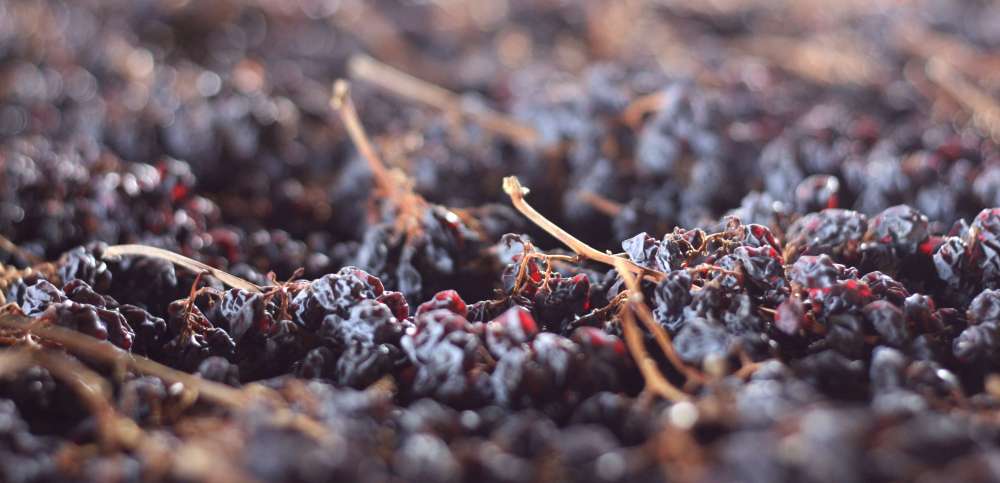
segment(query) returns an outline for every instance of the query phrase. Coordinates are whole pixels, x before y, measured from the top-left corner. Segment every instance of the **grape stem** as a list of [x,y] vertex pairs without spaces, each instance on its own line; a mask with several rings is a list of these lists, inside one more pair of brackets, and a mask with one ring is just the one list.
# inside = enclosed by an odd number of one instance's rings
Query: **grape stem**
[[395,94],[400,97],[421,103],[459,117],[469,118],[481,125],[484,129],[507,138],[520,145],[527,147],[535,146],[539,140],[539,135],[533,128],[494,110],[484,107],[473,108],[463,101],[460,95],[406,73],[366,55],[356,55],[350,59],[348,68],[351,76],[365,81]]
[[31,348],[11,349],[0,354],[0,376],[8,376],[36,365],[43,367],[55,377],[63,381],[77,396],[95,418],[96,428],[102,446],[106,448],[119,447],[134,448],[143,432],[130,419],[120,416],[110,403],[111,389],[105,380],[79,362],[56,352],[44,351],[36,346]]
[[0,327],[22,332],[59,345],[72,354],[113,366],[129,369],[139,373],[160,378],[169,385],[179,383],[188,392],[191,403],[200,398],[232,410],[246,409],[254,400],[272,402],[271,420],[274,424],[295,429],[321,443],[333,443],[326,428],[320,423],[309,416],[292,411],[275,391],[259,384],[250,384],[241,389],[235,389],[223,384],[212,382],[185,372],[174,369],[147,358],[129,353],[111,345],[75,331],[37,321],[27,316],[11,311],[0,315]]
[[610,217],[614,217],[620,214],[623,209],[623,205],[619,202],[615,201],[589,190],[580,190],[576,192],[576,197],[580,200],[588,204],[596,210]]
[[[624,339],[631,355],[641,372],[646,385],[646,389],[670,401],[675,402],[687,400],[689,396],[667,380],[660,371],[656,362],[646,350],[642,335],[636,323],[633,299],[635,294],[633,291],[626,304],[622,305],[619,311]],[[620,273],[627,273],[628,271],[624,264],[625,259],[619,259],[618,267]]]
[[58,344],[75,354],[120,367],[124,367],[162,379],[169,384],[180,383],[189,388],[196,388],[199,394],[212,402],[229,407],[242,407],[246,401],[240,391],[221,384],[210,382],[184,372],[173,369],[142,357],[131,354],[74,331],[43,323],[36,323],[29,317],[12,313],[0,314],[0,326],[21,331]]
[[397,208],[396,233],[404,233],[408,241],[422,232],[420,220],[428,205],[423,198],[414,192],[406,174],[399,170],[389,170],[379,157],[361,123],[354,104],[349,93],[349,82],[339,78],[334,84],[330,105],[339,115],[352,141],[367,163],[372,173],[376,187]]
[[143,256],[162,259],[191,270],[198,274],[206,273],[210,274],[229,286],[260,294],[264,290],[258,285],[236,276],[198,261],[173,252],[168,250],[141,244],[125,244],[111,246],[104,250],[103,258],[112,258],[122,256]]
[[516,209],[538,226],[571,249],[579,257],[588,259],[630,272],[645,279],[656,282],[661,281],[664,277],[664,273],[642,267],[627,259],[598,251],[564,230],[546,218],[523,199],[529,190],[521,185],[516,176],[510,176],[503,179],[503,188],[505,192],[511,199],[512,203]]
[[735,47],[750,54],[762,56],[775,65],[793,74],[824,84],[847,84],[870,85],[880,80],[884,73],[879,66],[866,56],[859,46],[842,37],[827,37],[815,39],[806,39],[791,37],[762,35],[743,40]]
[[396,183],[391,178],[388,170],[380,159],[362,126],[355,106],[350,96],[349,82],[339,78],[333,85],[333,94],[330,100],[330,105],[339,115],[353,143],[366,161],[373,176],[375,185],[389,197],[394,198],[397,190]]
[[665,91],[658,91],[653,93],[641,96],[631,101],[622,112],[620,117],[623,122],[635,131],[638,131],[641,127],[643,119],[647,114],[659,111],[665,103],[666,95]]
[[32,264],[39,264],[43,262],[39,257],[25,250],[9,239],[1,235],[0,236],[0,249],[4,250],[12,254],[19,256],[29,263]]
[[627,303],[632,309],[644,325],[653,335],[658,345],[671,364],[692,383],[702,384],[707,380],[706,376],[696,369],[689,366],[683,362],[673,345],[671,337],[667,332],[655,319],[652,312],[645,303],[643,293],[638,280],[627,270],[618,270],[629,292]]

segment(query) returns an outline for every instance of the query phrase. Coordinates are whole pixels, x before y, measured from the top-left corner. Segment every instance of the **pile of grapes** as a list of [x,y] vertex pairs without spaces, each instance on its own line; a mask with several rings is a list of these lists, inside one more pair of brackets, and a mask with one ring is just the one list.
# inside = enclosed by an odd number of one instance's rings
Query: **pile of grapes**
[[988,1],[493,1],[487,2],[49,0],[0,2],[0,481],[586,482],[796,482],[999,481],[1000,469],[1000,6]]

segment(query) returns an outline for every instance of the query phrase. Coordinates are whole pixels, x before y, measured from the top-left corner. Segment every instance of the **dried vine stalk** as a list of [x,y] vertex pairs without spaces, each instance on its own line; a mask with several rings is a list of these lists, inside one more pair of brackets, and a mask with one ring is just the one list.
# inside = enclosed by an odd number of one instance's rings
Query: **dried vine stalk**
[[72,353],[111,365],[130,369],[140,373],[157,377],[170,384],[179,383],[197,392],[199,396],[214,403],[231,408],[243,407],[248,400],[241,391],[168,367],[146,358],[134,355],[110,345],[71,330],[48,324],[39,324],[27,316],[12,313],[0,314],[0,327],[21,331],[60,345]]
[[649,280],[656,282],[663,280],[664,273],[642,267],[627,259],[596,250],[567,232],[545,217],[526,202],[524,197],[530,191],[521,185],[517,177],[511,176],[503,179],[503,189],[510,198],[515,208],[539,227],[563,243],[581,258],[588,259],[614,267],[620,271],[624,270]]
[[[650,356],[646,350],[642,335],[636,323],[632,303],[626,303],[621,306],[619,313],[621,319],[624,339],[629,350],[645,381],[647,390],[668,400],[675,402],[689,399],[688,395],[669,382],[660,371],[656,361]],[[619,259],[618,267],[620,273],[628,271],[624,263],[625,259]]]
[[197,273],[209,273],[224,283],[232,287],[259,293],[264,291],[260,286],[224,271],[168,250],[140,244],[111,245],[104,252],[104,257],[131,256],[144,256],[166,260],[178,265],[189,269]]
[[[252,480],[238,468],[229,463],[225,458],[219,459],[220,448],[215,440],[197,441],[182,440],[179,446],[165,444],[162,438],[152,436],[130,418],[123,415],[113,404],[112,392],[106,380],[85,365],[61,352],[44,350],[36,346],[27,346],[0,351],[0,377],[11,375],[34,366],[43,367],[69,387],[93,416],[96,424],[97,438],[102,451],[130,451],[151,463],[148,469],[152,479],[157,480],[173,475],[180,475],[185,479],[226,483]],[[0,317],[0,325],[11,327],[11,317]],[[208,385],[214,384],[192,376],[192,383]],[[76,332],[65,335],[83,340],[88,338]],[[53,335],[40,327],[33,327],[27,330],[45,332],[48,337]],[[85,341],[94,344],[106,346],[113,351],[117,349],[95,341]],[[72,346],[79,349],[78,344],[72,343],[62,345],[68,349]],[[59,334],[53,337],[65,342]],[[91,450],[81,449],[84,455]],[[163,378],[169,383],[171,379]]]
[[286,406],[283,399],[271,389],[257,384],[251,384],[241,389],[237,389],[168,367],[145,357],[134,355],[108,344],[75,331],[47,324],[40,324],[26,316],[13,313],[0,314],[0,327],[16,330],[58,344],[71,353],[113,366],[126,368],[141,374],[157,377],[169,384],[180,383],[186,389],[193,392],[192,399],[202,399],[234,411],[246,409],[253,400],[270,402],[274,404],[270,417],[273,424],[297,430],[321,443],[333,443],[328,431],[321,423],[306,415],[297,413]]
[[12,241],[4,236],[0,235],[0,249],[4,250],[15,255],[19,256],[29,263],[32,264],[39,264],[44,262],[44,260],[22,248]]
[[884,71],[874,60],[865,54],[863,47],[852,41],[847,34],[806,39],[778,36],[757,36],[742,40],[736,47],[751,54],[761,56],[783,69],[812,81],[824,84],[845,84],[872,85],[884,78]]
[[629,292],[627,302],[642,323],[653,335],[658,345],[671,364],[692,383],[703,384],[707,379],[704,374],[696,369],[685,364],[674,347],[670,336],[666,331],[655,319],[649,308],[645,303],[639,281],[629,272],[619,270],[619,274],[622,278]]
[[644,347],[641,334],[636,323],[637,316],[654,336],[660,348],[674,367],[692,383],[704,383],[705,377],[700,372],[684,364],[674,348],[669,335],[655,320],[648,307],[644,303],[636,276],[656,282],[662,281],[664,273],[642,267],[625,258],[596,250],[567,232],[543,216],[527,203],[524,198],[528,192],[515,176],[504,178],[503,189],[510,197],[516,209],[545,231],[563,243],[581,258],[592,260],[609,265],[616,269],[623,278],[629,289],[630,294],[620,311],[625,339],[634,358],[641,371],[649,389],[662,397],[675,401],[687,399],[687,395],[667,381],[658,368],[654,359],[649,356]]
[[352,77],[358,78],[400,96],[458,116],[470,118],[487,130],[505,137],[521,145],[528,147],[535,146],[539,140],[539,135],[533,128],[496,111],[484,107],[473,109],[468,107],[458,94],[415,77],[365,55],[355,55],[349,62],[349,71]]
[[415,192],[409,178],[401,171],[388,169],[377,153],[362,125],[355,106],[350,96],[350,87],[347,81],[340,79],[334,83],[330,105],[339,115],[352,141],[367,163],[372,173],[376,187],[388,201],[394,205],[397,211],[396,228],[397,233],[403,234],[409,239],[419,235],[422,230],[421,220],[425,211],[431,207],[424,198]]
[[350,138],[367,163],[372,173],[376,187],[384,192],[387,197],[394,198],[397,194],[398,189],[396,180],[392,179],[389,171],[376,152],[360,121],[356,108],[350,96],[350,86],[348,82],[339,78],[333,85],[333,93],[330,100],[330,106],[339,115]]
[[589,205],[597,211],[610,217],[618,216],[625,207],[622,203],[615,201],[589,190],[580,190],[576,192],[576,198]]

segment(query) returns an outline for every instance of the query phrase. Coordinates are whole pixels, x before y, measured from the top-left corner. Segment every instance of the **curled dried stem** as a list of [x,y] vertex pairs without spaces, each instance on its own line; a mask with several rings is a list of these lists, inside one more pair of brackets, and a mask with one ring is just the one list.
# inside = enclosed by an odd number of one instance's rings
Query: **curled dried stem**
[[966,76],[977,79],[997,79],[997,67],[1000,67],[1000,56],[994,53],[985,51],[953,35],[926,27],[914,22],[905,22],[895,28],[893,32],[896,41],[902,49],[915,57],[925,61],[934,58],[946,58],[952,65]]
[[653,335],[658,345],[670,363],[691,382],[701,384],[707,380],[706,376],[696,369],[685,364],[677,353],[670,336],[667,332],[655,319],[650,309],[645,303],[641,288],[637,279],[627,271],[619,270],[619,274],[622,278],[629,292],[627,302],[645,326]]
[[124,367],[140,373],[158,377],[169,384],[180,383],[186,387],[195,389],[202,398],[230,408],[244,407],[248,399],[240,391],[221,384],[210,382],[182,371],[176,370],[143,357],[134,355],[108,344],[71,330],[47,324],[34,324],[32,318],[12,313],[0,314],[0,327],[22,331],[62,346],[72,353],[113,366]]
[[[642,335],[636,323],[633,305],[630,300],[629,303],[623,304],[618,312],[621,317],[623,334],[626,344],[645,381],[647,390],[673,402],[683,401],[689,399],[688,395],[672,384],[661,373],[655,360],[650,356],[646,350]],[[627,271],[623,264],[624,260],[620,258],[619,271]]]
[[384,192],[387,196],[392,197],[396,194],[396,183],[391,177],[389,171],[379,157],[374,148],[361,123],[355,106],[350,96],[350,90],[348,82],[339,78],[333,85],[333,94],[330,100],[330,105],[339,115],[353,143],[367,163],[372,173],[376,187]]
[[646,115],[658,111],[663,107],[666,96],[664,91],[658,91],[653,93],[644,95],[636,98],[631,101],[622,112],[621,119],[625,124],[634,130],[638,130],[641,127],[643,119]]
[[658,282],[664,278],[664,273],[642,267],[629,260],[596,250],[567,232],[545,217],[526,202],[524,196],[528,193],[528,189],[522,186],[516,177],[510,176],[503,179],[503,189],[507,193],[516,209],[538,226],[564,244],[580,257],[588,259],[627,271],[651,281]]
[[767,361],[754,362],[745,352],[741,351],[740,354],[741,367],[732,374],[741,379],[748,379],[766,363]]
[[696,274],[716,272],[736,277],[741,277],[740,273],[736,271],[723,268],[715,265],[702,263],[693,267],[686,268],[687,272],[693,275]]
[[9,349],[0,354],[0,377],[9,376],[33,366],[43,367],[75,393],[85,408],[93,415],[99,440],[103,448],[134,448],[144,440],[144,432],[132,420],[121,415],[111,403],[111,389],[106,380],[81,363],[58,352],[51,352],[35,347]]
[[74,391],[95,418],[102,443],[108,447],[122,446],[127,447],[133,446],[142,431],[129,419],[119,415],[110,402],[111,389],[105,380],[82,364],[61,354],[33,350],[31,352],[36,362],[50,371],[53,376],[63,381]]
[[224,271],[168,250],[140,244],[111,245],[104,252],[104,258],[123,256],[144,256],[166,260],[178,265],[189,269],[199,274],[207,272],[229,286],[253,292],[262,293],[263,289],[258,285]]
[[4,236],[0,235],[0,249],[20,257],[32,265],[43,263],[44,260],[22,248],[12,241]]
[[528,147],[534,146],[539,141],[539,135],[533,128],[496,111],[484,107],[472,109],[464,102],[458,94],[415,77],[366,55],[355,55],[349,62],[349,71],[352,77],[361,79],[404,98],[418,102],[457,116],[469,118],[481,125],[484,129],[505,137],[516,143]]
[[620,214],[623,209],[623,205],[619,202],[615,201],[589,190],[580,190],[576,192],[576,197],[580,200],[586,203],[599,212],[604,214],[610,217],[614,217]]
[[884,75],[882,68],[870,56],[866,55],[862,47],[844,35],[818,37],[809,39],[778,36],[755,36],[744,40],[738,47],[754,55],[762,56],[774,64],[791,73],[822,84],[847,84],[870,85],[879,81]]
[[362,125],[349,92],[349,82],[339,78],[334,84],[330,105],[339,115],[352,141],[364,158],[372,172],[377,189],[396,207],[398,213],[396,223],[397,233],[404,233],[409,239],[421,233],[421,217],[429,205],[424,199],[413,191],[412,185],[405,174],[398,170],[389,170],[378,155]]

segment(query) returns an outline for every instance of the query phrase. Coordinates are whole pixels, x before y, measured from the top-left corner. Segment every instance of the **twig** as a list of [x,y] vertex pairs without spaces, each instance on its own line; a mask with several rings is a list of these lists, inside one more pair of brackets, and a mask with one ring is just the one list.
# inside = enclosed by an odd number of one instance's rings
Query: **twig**
[[936,57],[945,58],[966,76],[978,79],[993,79],[997,77],[997,69],[1000,65],[1000,56],[985,53],[980,49],[951,35],[911,22],[906,22],[897,27],[894,32],[894,36],[902,49],[914,56],[925,61]]
[[0,249],[4,250],[20,257],[32,265],[44,262],[44,260],[22,248],[9,239],[1,235],[0,236]]
[[605,197],[589,190],[578,190],[575,197],[588,204],[596,210],[610,217],[614,217],[620,214],[624,206],[620,203]]
[[748,39],[738,47],[752,54],[764,57],[774,64],[789,72],[822,84],[851,83],[861,85],[869,85],[880,79],[883,75],[881,68],[865,55],[861,49],[844,36],[809,39],[775,36],[756,36]]
[[533,128],[498,112],[485,107],[473,109],[467,106],[458,94],[424,81],[365,55],[356,55],[349,61],[349,71],[351,76],[361,79],[404,98],[412,100],[458,116],[467,117],[480,124],[483,128],[507,138],[526,147],[533,147],[539,140],[539,135]]
[[108,247],[102,255],[106,258],[121,256],[144,256],[166,260],[178,265],[189,269],[197,273],[207,272],[229,286],[252,292],[262,293],[263,289],[256,284],[203,263],[167,250],[150,246],[137,244],[127,244]]
[[46,324],[33,324],[33,319],[22,315],[9,313],[0,315],[0,327],[19,330],[58,344],[79,355],[114,366],[125,367],[141,373],[154,376],[164,380],[169,384],[178,383],[197,391],[200,396],[212,402],[231,408],[243,407],[247,401],[246,396],[238,390],[220,384],[205,380],[187,373],[170,368],[149,359],[131,354],[113,346],[68,329]]
[[972,123],[995,140],[1000,140],[1000,106],[995,99],[967,80],[960,74],[946,61],[939,57],[933,57],[927,61],[926,72],[929,79],[938,85],[972,114]]
[[761,368],[764,362],[754,362],[750,361],[752,362],[744,363],[738,370],[733,373],[733,375],[741,379],[747,379],[752,376],[755,372]]
[[523,187],[515,176],[510,176],[503,179],[503,189],[509,196],[515,208],[538,226],[564,244],[580,257],[593,260],[616,268],[620,265],[622,269],[655,282],[661,281],[664,277],[664,273],[642,267],[629,260],[596,250],[567,232],[546,218],[532,207],[524,200],[524,196],[528,193],[528,189]]
[[[366,51],[373,52],[386,59],[406,67],[412,71],[435,71],[437,66],[432,64],[428,58],[417,54],[413,43],[403,37],[401,29],[389,18],[385,15],[385,11],[377,5],[371,2],[344,2],[339,5],[337,14],[332,16],[331,20],[338,29],[345,32],[349,32],[364,44]],[[285,5],[282,0],[276,2]],[[357,27],[364,24],[363,28]]]
[[133,448],[143,431],[130,419],[120,416],[110,402],[111,390],[106,381],[88,368],[64,355],[35,350],[31,353],[36,362],[50,371],[52,375],[64,381],[78,396],[94,416],[103,444],[110,447],[117,446]]
[[118,448],[135,449],[143,440],[144,432],[130,419],[121,415],[111,403],[111,389],[106,381],[96,373],[77,361],[57,352],[51,352],[36,348],[27,348],[9,349],[0,353],[0,377],[12,375],[34,365],[41,366],[50,372],[52,376],[64,382],[76,395],[93,416],[101,445],[105,448]]
[[710,264],[703,263],[696,266],[686,268],[685,270],[692,275],[701,273],[712,272],[717,272],[736,277],[741,277],[740,273],[736,271],[727,269]]
[[428,207],[428,203],[422,197],[415,193],[405,174],[398,170],[389,171],[375,150],[361,123],[354,104],[350,96],[349,82],[339,78],[334,84],[330,105],[339,115],[353,142],[366,161],[373,174],[376,187],[383,192],[387,199],[394,204],[398,211],[396,227],[398,233],[405,233],[408,238],[416,236],[421,230],[421,219],[424,212]]
[[643,118],[646,114],[660,110],[664,104],[665,96],[665,91],[658,91],[653,93],[641,96],[631,101],[622,112],[621,117],[622,121],[634,130],[638,130],[641,126]]
[[388,170],[376,152],[361,124],[354,104],[350,97],[349,86],[348,82],[339,78],[333,85],[333,94],[330,100],[330,105],[339,115],[355,146],[366,161],[373,175],[376,186],[384,192],[388,197],[394,197],[396,193],[396,183],[391,178]]
[[0,315],[0,326],[23,331],[62,346],[71,353],[113,366],[127,368],[143,374],[160,378],[168,384],[180,383],[186,389],[193,391],[193,400],[201,398],[232,410],[244,410],[255,396],[272,396],[267,399],[277,404],[271,411],[271,422],[276,425],[293,428],[321,443],[331,443],[329,433],[321,423],[309,417],[292,411],[274,391],[259,384],[251,384],[240,390],[173,369],[149,359],[131,354],[106,343],[74,331],[56,326],[44,324],[34,324],[30,317],[11,313]]
[[701,372],[685,364],[677,353],[670,336],[666,331],[655,319],[649,308],[645,303],[641,288],[637,280],[630,272],[619,270],[619,274],[622,278],[629,292],[627,302],[645,326],[653,335],[661,350],[673,366],[690,381],[700,384],[705,382],[706,378]]
[[655,360],[647,353],[639,330],[630,306],[626,304],[621,306],[619,313],[621,317],[623,334],[625,342],[645,381],[647,390],[651,391],[664,398],[673,402],[683,401],[689,399],[688,395],[666,380],[660,371]]
[[398,392],[398,385],[395,379],[391,374],[387,374],[365,388],[364,392],[380,400],[390,401]]

